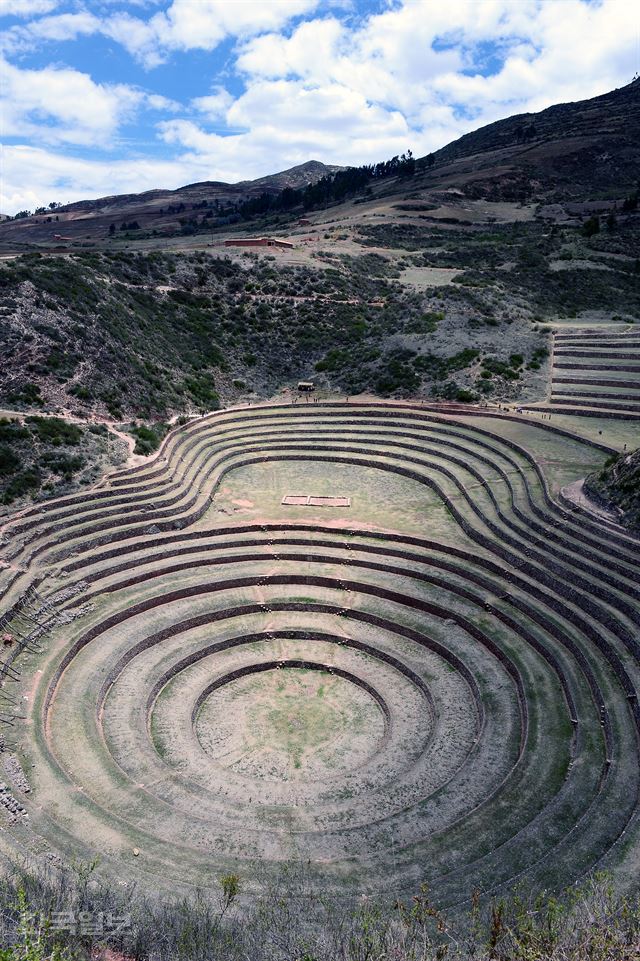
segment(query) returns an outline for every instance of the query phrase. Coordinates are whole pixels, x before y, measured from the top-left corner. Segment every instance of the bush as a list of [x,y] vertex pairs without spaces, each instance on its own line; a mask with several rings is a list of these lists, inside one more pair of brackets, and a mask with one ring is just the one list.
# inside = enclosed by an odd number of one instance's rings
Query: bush
[[16,391],[12,391],[8,396],[9,403],[16,403],[30,405],[42,406],[44,401],[40,393],[40,389],[37,384],[30,382],[26,382]]
[[333,348],[319,361],[315,365],[315,370],[319,372],[323,372],[327,371],[332,372],[342,367],[349,358],[348,352],[339,348]]
[[30,907],[24,888],[18,888],[14,910],[17,912],[16,937],[15,944],[11,947],[0,948],[0,961],[70,961],[71,957],[68,951],[53,941],[50,929],[50,921],[46,918],[38,917]]
[[85,462],[82,457],[53,452],[47,452],[42,457],[40,461],[41,465],[47,470],[51,472],[62,476],[67,480],[71,480],[74,473],[80,470],[85,466]]
[[437,395],[445,399],[462,403],[472,403],[478,400],[478,395],[464,388],[459,387],[454,381],[449,381],[436,391]]
[[0,444],[0,477],[5,477],[14,473],[20,468],[21,462],[19,457],[7,444]]
[[82,437],[82,432],[80,428],[59,418],[31,416],[26,418],[26,423],[31,426],[34,432],[41,441],[57,446],[62,444],[75,446],[79,444]]
[[582,228],[584,236],[588,238],[600,233],[600,222],[598,216],[595,215],[586,220]]
[[157,450],[161,442],[167,431],[167,425],[163,424],[152,428],[144,425],[134,426],[129,429],[129,432],[136,438],[136,442],[134,450],[134,454],[147,455]]
[[2,499],[2,503],[7,505],[12,503],[16,499],[28,493],[39,489],[42,482],[42,475],[37,468],[31,468],[15,475],[5,489]]
[[375,388],[377,392],[383,395],[388,395],[397,391],[408,393],[416,391],[420,385],[420,378],[411,362],[415,355],[413,351],[403,349],[388,355],[382,364]]
[[214,388],[214,382],[212,377],[206,373],[195,377],[189,377],[185,379],[184,384],[186,390],[196,402],[201,409],[217,410],[220,406],[220,400],[219,395]]
[[71,394],[80,400],[84,400],[87,401],[91,400],[93,396],[90,390],[84,385],[76,384],[69,389],[69,393]]
[[30,432],[19,422],[14,420],[10,420],[6,418],[0,418],[0,442],[12,442],[27,439],[31,437]]
[[416,369],[427,373],[435,380],[444,380],[450,373],[467,368],[476,360],[480,352],[476,349],[466,348],[456,354],[444,358],[430,354],[417,356],[413,362]]
[[510,361],[501,361],[496,358],[488,356],[483,359],[483,368],[481,376],[483,376],[487,373],[494,374],[502,377],[507,380],[517,380],[521,376],[517,370],[512,369],[512,359],[517,358],[521,363],[523,359],[521,355],[511,355]]

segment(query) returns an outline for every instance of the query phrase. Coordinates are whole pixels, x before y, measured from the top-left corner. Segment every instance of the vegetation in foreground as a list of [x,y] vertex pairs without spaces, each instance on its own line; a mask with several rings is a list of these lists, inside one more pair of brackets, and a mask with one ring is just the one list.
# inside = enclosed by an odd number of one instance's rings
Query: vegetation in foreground
[[437,907],[437,898],[424,886],[412,898],[352,901],[314,894],[308,875],[294,866],[285,868],[280,877],[266,885],[263,895],[250,899],[244,896],[242,879],[232,874],[213,882],[211,890],[168,904],[155,903],[134,895],[117,892],[94,879],[95,864],[75,865],[71,870],[43,878],[23,869],[0,881],[0,961],[72,961],[92,958],[203,961],[393,961],[591,961],[636,961],[640,956],[640,898],[616,896],[605,876],[598,876],[561,897],[545,892],[534,897],[520,894],[486,903],[476,892],[465,914],[452,920]]

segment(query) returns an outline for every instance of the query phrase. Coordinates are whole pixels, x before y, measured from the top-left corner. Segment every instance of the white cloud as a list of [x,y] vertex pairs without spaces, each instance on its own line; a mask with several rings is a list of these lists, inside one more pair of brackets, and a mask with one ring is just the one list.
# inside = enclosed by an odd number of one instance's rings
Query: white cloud
[[112,148],[122,125],[132,119],[140,107],[171,114],[182,109],[179,103],[161,95],[148,93],[138,88],[123,84],[97,84],[87,74],[68,68],[49,66],[39,70],[20,69],[0,58],[0,109],[4,138],[32,137],[36,141],[54,144],[73,144],[88,147]]
[[227,114],[228,122],[234,126],[247,128],[254,135],[260,131],[277,141],[312,140],[316,134],[319,140],[331,141],[332,147],[337,143],[349,151],[348,140],[371,139],[384,139],[390,135],[407,134],[408,128],[405,118],[399,111],[387,110],[371,103],[358,91],[344,85],[331,83],[318,87],[309,86],[299,81],[282,80],[256,82],[232,105]]
[[107,161],[87,160],[33,146],[19,145],[3,147],[3,177],[0,186],[0,211],[13,213],[21,209],[34,209],[54,201],[66,203],[82,199],[147,190],[165,185],[180,186],[184,170],[178,162],[146,159]]
[[333,65],[349,38],[347,28],[334,17],[302,23],[290,37],[272,33],[253,39],[241,48],[237,63],[239,69],[251,75],[272,78],[284,77],[291,74],[301,77],[313,76],[317,81],[330,78]]
[[626,0],[603,0],[599,4],[576,0],[522,0],[516,4],[508,0],[451,0],[447,3],[407,2],[366,19],[354,27],[333,17],[307,21],[287,36],[277,32],[249,39],[240,48],[236,66],[245,74],[248,92],[265,79],[302,79],[307,86],[323,89],[334,83],[358,92],[368,103],[389,111],[401,111],[414,135],[412,146],[434,148],[470,128],[512,113],[538,110],[560,100],[587,98],[628,81],[636,68],[640,24]]
[[195,98],[191,101],[191,105],[199,112],[205,115],[210,121],[217,121],[225,117],[229,109],[234,101],[233,96],[224,88],[219,86],[214,88],[213,93],[208,95]]
[[29,17],[50,12],[58,6],[58,0],[4,0],[0,5],[0,16]]
[[70,41],[95,33],[100,29],[101,21],[91,13],[84,11],[77,13],[67,13],[45,17],[33,20],[25,25],[15,26],[0,35],[0,48],[8,55],[29,51],[34,49],[44,42],[53,42]]
[[122,45],[130,54],[139,60],[148,68],[156,67],[164,61],[164,56],[160,49],[159,39],[156,31],[151,23],[132,16],[128,13],[118,13],[103,22],[101,29],[103,33]]
[[313,158],[333,163],[337,155],[343,163],[359,163],[405,149],[413,138],[403,115],[397,111],[388,111],[368,103],[359,93],[335,84],[320,89],[306,88],[303,83],[291,81],[263,82],[251,87],[226,113],[227,124],[242,132],[226,135],[206,130],[191,120],[181,118],[159,123],[159,132],[164,141],[183,150],[181,161],[190,167],[199,166],[209,171],[208,178],[235,181],[265,174]]
[[[122,124],[142,108],[159,110],[158,145],[169,160],[71,161],[58,154],[47,154],[53,170],[48,180],[41,156],[24,147],[23,164],[35,163],[33,178],[41,204],[55,195],[58,172],[67,166],[76,183],[74,198],[210,179],[235,181],[269,173],[313,157],[328,162],[363,164],[412,148],[417,155],[436,149],[468,130],[512,113],[539,110],[555,102],[587,98],[628,82],[636,69],[640,28],[634,7],[625,0],[480,0],[404,0],[370,16],[358,15],[357,6],[309,0],[165,0],[157,13],[142,5],[136,15],[106,6],[43,17],[8,32],[15,44],[70,39],[100,32],[121,44],[148,68],[181,51],[211,51],[224,39],[236,38],[236,46],[223,67],[212,60],[213,73],[203,75],[202,93],[184,108],[165,95],[121,84],[101,84],[68,67],[50,67],[37,71],[10,71],[5,112],[10,133],[51,143],[111,146]],[[10,195],[20,195],[22,181],[32,181],[31,169],[25,165]],[[239,77],[244,87],[239,95],[228,93]]]
[[[499,70],[491,75],[448,73],[434,79],[433,89],[439,97],[451,103],[464,104],[467,110],[473,112],[478,124],[516,112],[538,111],[556,102],[587,99],[630,81],[636,67],[640,25],[630,30],[629,6],[618,0],[606,0],[598,5],[585,3],[580,0],[565,0],[562,4],[545,3],[538,5],[527,25],[527,40],[514,44]],[[576,42],[566,42],[572,37]]]
[[164,61],[170,50],[214,50],[226,37],[248,37],[261,32],[279,29],[291,20],[312,11],[320,4],[319,0],[225,0],[174,0],[166,11],[158,12],[148,20],[139,19],[126,13],[116,14],[104,21],[102,31],[119,42],[134,56],[139,59],[148,67],[156,66]]
[[69,143],[107,146],[125,118],[131,114],[145,97],[140,91],[122,84],[106,85],[95,83],[88,75],[72,69],[52,66],[39,70],[21,70],[5,61],[0,61],[0,76],[3,94],[0,102],[3,118],[4,135],[9,137],[30,136],[52,143]]
[[[102,12],[102,17],[85,9],[33,20],[25,26],[15,27],[7,31],[1,42],[5,50],[33,49],[39,42],[71,40],[79,36],[100,33],[116,41],[149,69],[164,62],[171,51],[213,50],[227,37],[245,38],[266,31],[277,30],[293,19],[313,11],[322,0],[174,0],[166,9],[159,11],[146,20],[127,11]],[[49,12],[58,6],[58,0],[0,0],[0,12],[6,12],[1,3],[8,4],[10,13],[27,17]]]
[[151,109],[157,111],[164,111],[174,113],[183,109],[181,104],[176,101],[159,94],[144,94],[143,96],[145,104]]
[[318,4],[317,0],[245,0],[231,4],[228,0],[174,0],[167,12],[156,15],[152,21],[162,42],[168,46],[184,49],[212,49],[226,36],[244,36],[281,27],[293,18],[312,11]]
[[47,17],[43,17],[33,21],[25,28],[33,38],[51,41],[58,41],[73,40],[82,35],[86,35],[96,32],[100,24],[100,19],[85,10],[78,13],[67,13]]

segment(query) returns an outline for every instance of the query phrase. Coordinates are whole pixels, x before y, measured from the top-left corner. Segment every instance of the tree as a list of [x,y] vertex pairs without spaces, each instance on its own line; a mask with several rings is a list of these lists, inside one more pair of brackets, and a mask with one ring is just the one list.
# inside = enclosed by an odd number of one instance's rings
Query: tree
[[410,149],[404,154],[400,158],[399,176],[403,177],[410,177],[414,176],[416,167],[416,162]]
[[583,232],[586,237],[591,237],[600,232],[600,223],[598,215],[594,215],[584,222],[583,228]]

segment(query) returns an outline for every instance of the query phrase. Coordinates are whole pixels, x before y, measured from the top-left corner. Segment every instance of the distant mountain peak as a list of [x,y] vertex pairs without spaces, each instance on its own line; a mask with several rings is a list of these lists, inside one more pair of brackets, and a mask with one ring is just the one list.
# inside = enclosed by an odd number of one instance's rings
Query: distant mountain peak
[[229,203],[237,203],[265,193],[276,194],[287,188],[299,189],[345,167],[336,165],[328,165],[316,160],[310,160],[282,171],[256,179],[229,183],[218,181],[206,181],[189,184],[175,189],[153,189],[140,193],[114,195],[71,203],[55,209],[53,217],[50,211],[16,221],[10,221],[5,227],[17,232],[28,231],[28,240],[37,242],[48,238],[54,241],[53,222],[64,225],[64,233],[82,234],[84,238],[91,239],[91,231],[99,231],[101,236],[113,224],[115,229],[119,229],[122,223],[136,223],[145,228],[163,229],[163,219],[176,221],[176,215],[218,203],[224,206]]

